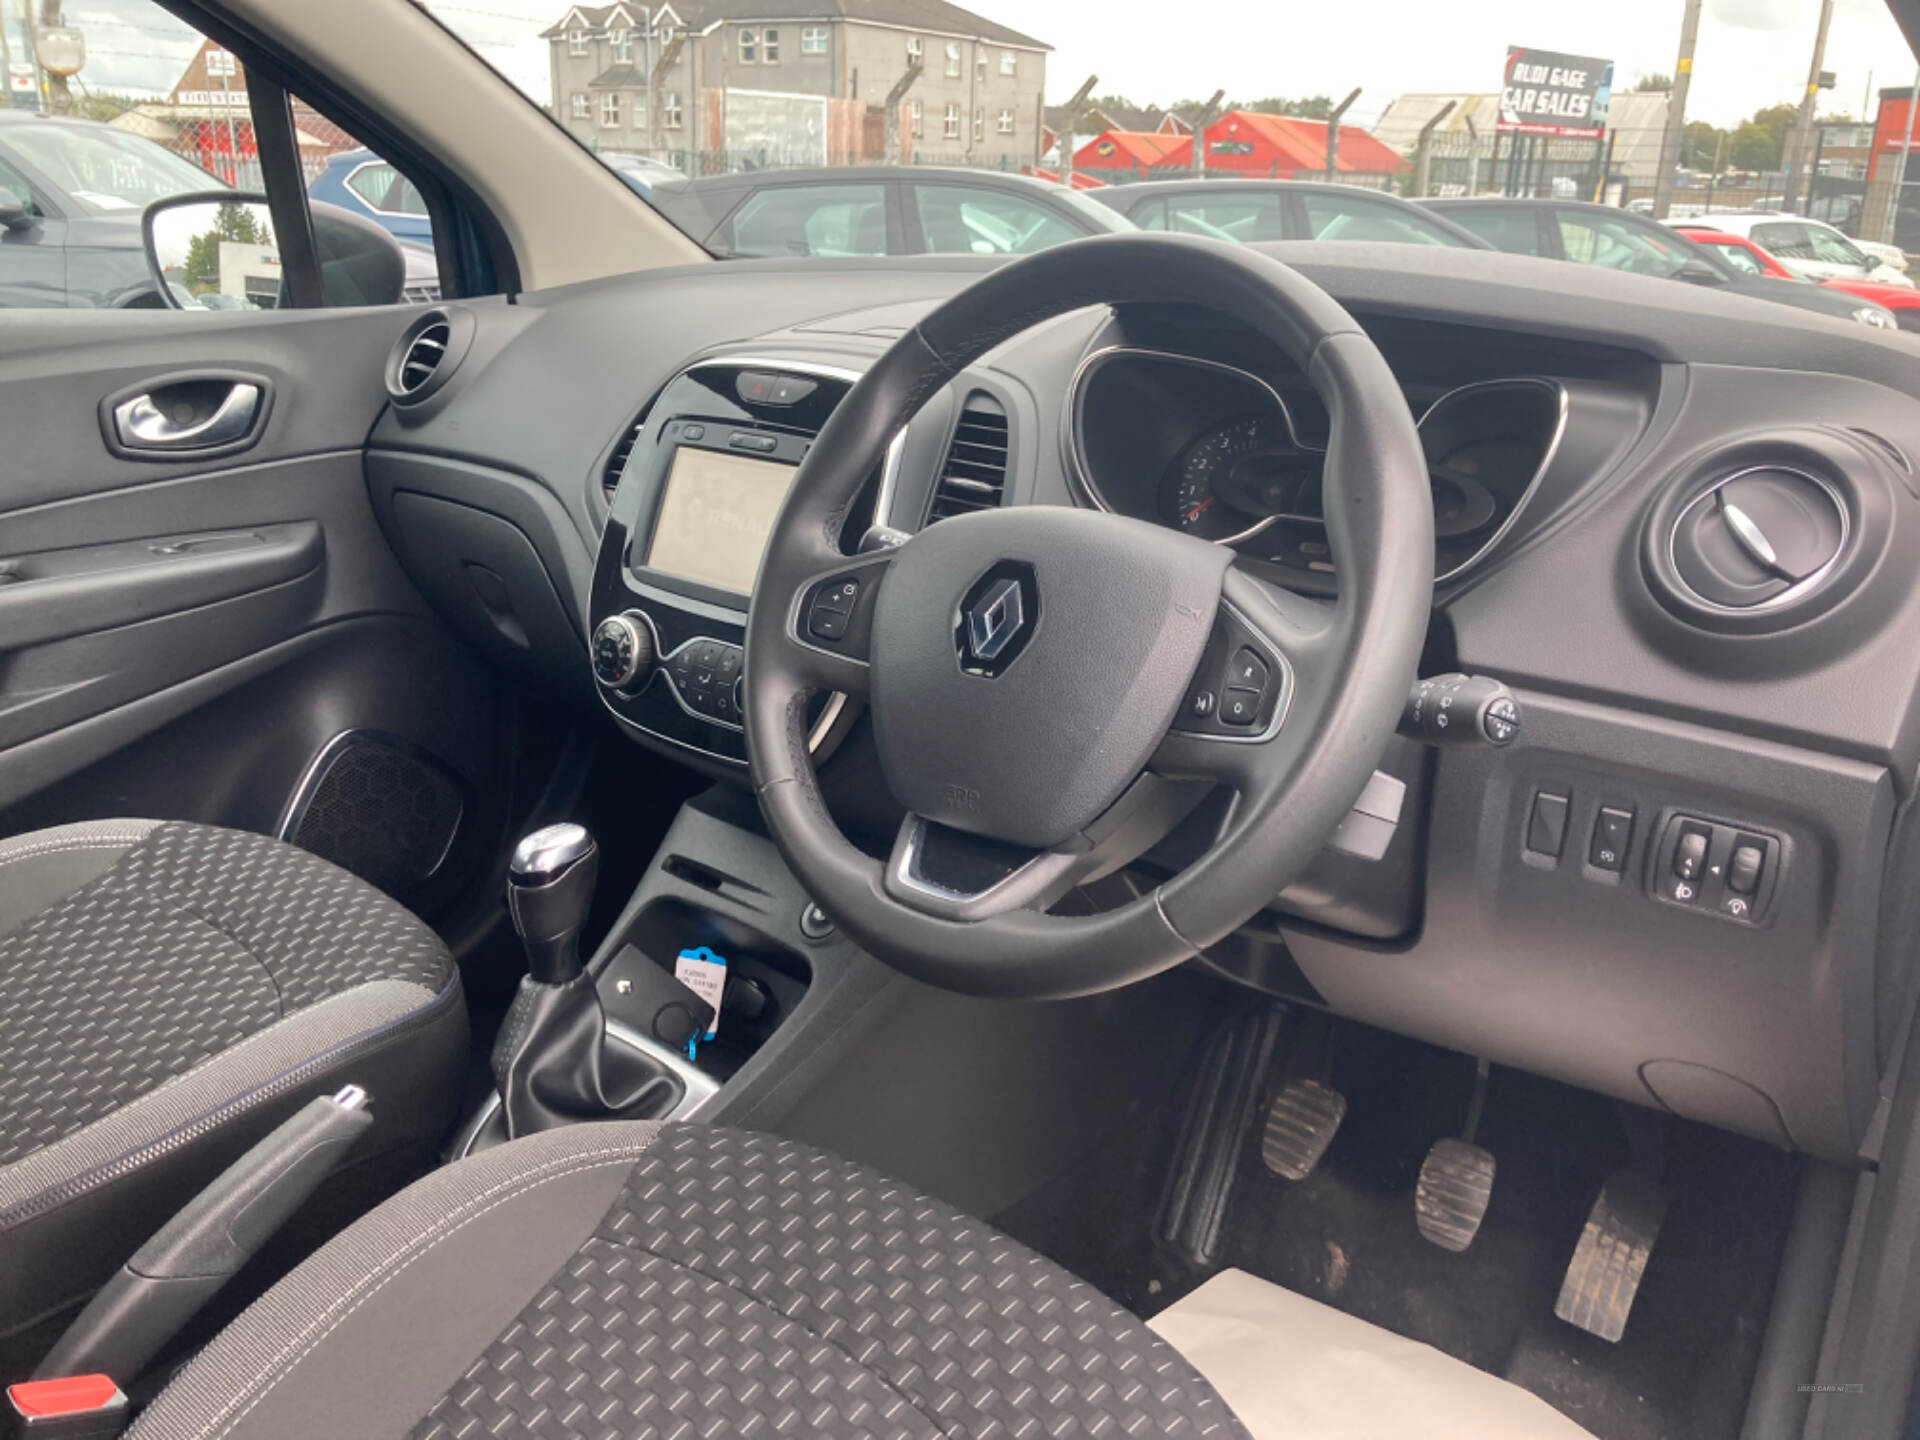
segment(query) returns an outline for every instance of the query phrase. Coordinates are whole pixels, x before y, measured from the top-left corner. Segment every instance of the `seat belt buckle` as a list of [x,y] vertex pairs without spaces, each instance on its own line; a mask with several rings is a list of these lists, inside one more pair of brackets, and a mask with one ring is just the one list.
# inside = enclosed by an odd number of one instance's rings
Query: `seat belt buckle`
[[7,1387],[8,1434],[15,1440],[112,1440],[121,1435],[129,1420],[128,1398],[110,1377],[101,1373],[22,1382]]

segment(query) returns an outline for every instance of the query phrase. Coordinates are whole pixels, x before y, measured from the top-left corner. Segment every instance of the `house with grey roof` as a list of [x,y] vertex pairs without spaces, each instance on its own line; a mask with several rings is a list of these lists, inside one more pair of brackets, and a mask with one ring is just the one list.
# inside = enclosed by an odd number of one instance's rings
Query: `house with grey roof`
[[914,64],[920,71],[898,100],[896,159],[1014,169],[1038,158],[1048,45],[945,0],[661,0],[651,5],[622,0],[610,5],[575,5],[542,35],[548,41],[555,117],[591,148],[649,154],[686,167],[690,156],[729,152],[723,164],[803,164],[883,158],[884,105]]

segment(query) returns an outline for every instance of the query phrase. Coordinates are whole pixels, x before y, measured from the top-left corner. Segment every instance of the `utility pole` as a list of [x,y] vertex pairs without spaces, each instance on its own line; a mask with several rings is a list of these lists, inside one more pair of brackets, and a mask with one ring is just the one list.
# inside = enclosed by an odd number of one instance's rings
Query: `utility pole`
[[1415,170],[1413,185],[1413,194],[1415,198],[1425,197],[1429,192],[1431,150],[1431,138],[1434,131],[1455,109],[1457,102],[1449,100],[1420,128],[1416,145]]
[[1355,87],[1331,112],[1327,120],[1326,142],[1324,147],[1327,179],[1331,183],[1336,177],[1339,142],[1339,133],[1342,117],[1363,91],[1360,87]]
[[910,62],[902,77],[891,89],[884,101],[884,128],[886,163],[892,165],[899,163],[899,109],[907,94],[923,73],[923,63],[917,59]]
[[[49,108],[54,114],[69,114],[73,108],[68,78],[65,74],[56,74],[40,66],[40,77]],[[40,24],[34,28],[33,37],[37,64],[38,60],[38,36],[40,28],[54,28],[62,25],[61,0],[43,0]],[[27,0],[31,21],[31,0]]]
[[1686,116],[1686,106],[1703,4],[1703,0],[1686,0],[1673,85],[1669,98],[1657,173],[1653,210],[1653,218],[1664,220],[1669,212]]
[[1809,75],[1789,147],[1789,167],[1786,179],[1782,210],[1787,213],[1795,212],[1802,177],[1807,173],[1815,108],[1821,85],[1825,51],[1835,0],[1822,0]]
[[1073,172],[1073,131],[1088,98],[1098,83],[1098,74],[1090,76],[1075,92],[1064,108],[1063,117],[1063,131],[1059,137],[1060,158],[1058,171],[1060,182],[1071,189]]
[[11,108],[13,104],[12,93],[11,54],[9,38],[7,34],[8,17],[6,0],[0,0],[0,103],[0,108]]
[[1217,89],[1195,117],[1190,144],[1190,165],[1194,174],[1204,177],[1206,166],[1205,132],[1219,116],[1225,95],[1225,89]]

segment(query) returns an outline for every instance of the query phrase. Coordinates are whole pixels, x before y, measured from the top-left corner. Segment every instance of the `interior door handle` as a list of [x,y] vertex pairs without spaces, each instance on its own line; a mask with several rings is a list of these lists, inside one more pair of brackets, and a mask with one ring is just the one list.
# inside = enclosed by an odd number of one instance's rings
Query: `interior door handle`
[[150,394],[142,394],[115,405],[113,413],[116,434],[121,446],[132,451],[186,451],[226,445],[243,439],[253,426],[261,400],[261,386],[236,380],[210,414],[201,414],[197,407],[180,406],[173,414]]

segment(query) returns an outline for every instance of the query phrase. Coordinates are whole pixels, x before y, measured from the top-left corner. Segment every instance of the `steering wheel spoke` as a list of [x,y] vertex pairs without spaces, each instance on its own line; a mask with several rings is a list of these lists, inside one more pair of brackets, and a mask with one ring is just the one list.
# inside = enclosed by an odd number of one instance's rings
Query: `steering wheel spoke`
[[875,604],[880,583],[895,557],[890,549],[855,557],[817,573],[795,589],[782,638],[787,652],[785,669],[808,688],[833,691],[863,699],[870,691],[870,643]]
[[1091,848],[1036,850],[960,831],[909,812],[902,821],[885,873],[885,892],[910,908],[938,918],[957,921],[977,921],[1018,909],[1041,909],[1072,888],[1099,863]]

